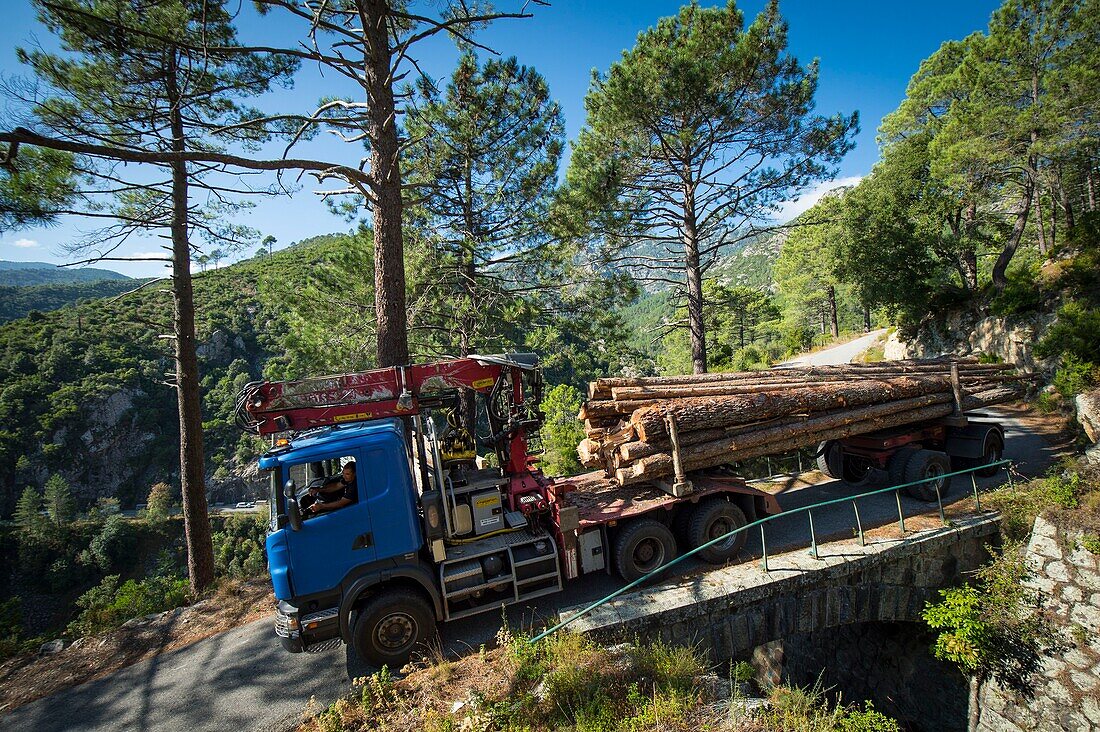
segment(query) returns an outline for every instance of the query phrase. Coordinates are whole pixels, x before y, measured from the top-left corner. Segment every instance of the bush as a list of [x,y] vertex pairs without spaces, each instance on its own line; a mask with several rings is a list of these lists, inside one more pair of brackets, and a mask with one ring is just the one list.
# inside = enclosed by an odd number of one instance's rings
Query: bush
[[1081,496],[1090,489],[1077,472],[1065,471],[1056,468],[1045,478],[1032,480],[1021,485],[1002,487],[990,493],[984,501],[989,507],[1000,512],[1002,516],[1001,525],[1002,534],[1007,540],[1022,541],[1029,535],[1036,516],[1051,508],[1073,508],[1077,506]]
[[132,522],[117,514],[107,518],[101,530],[89,543],[89,552],[96,565],[104,572],[118,571],[133,564],[138,545],[137,532]]
[[1035,354],[1040,358],[1071,354],[1081,361],[1087,362],[1095,358],[1100,351],[1100,309],[1079,301],[1070,301],[1059,309],[1057,322],[1048,330],[1046,334],[1035,346]]
[[1067,398],[1071,398],[1087,390],[1097,383],[1100,372],[1100,367],[1091,362],[1083,361],[1070,352],[1063,356],[1062,361],[1052,380],[1052,384],[1058,392]]
[[731,366],[734,371],[741,371],[760,370],[769,368],[771,364],[768,353],[765,349],[755,345],[749,345],[735,352],[731,361]]
[[236,578],[249,578],[262,575],[266,568],[265,542],[266,538],[266,522],[262,514],[236,514],[227,517],[220,531],[215,531],[212,537],[214,549],[215,569],[219,575]]
[[159,523],[167,520],[170,516],[174,505],[171,487],[165,483],[161,482],[152,486],[147,498],[145,516],[150,522]]
[[68,632],[75,637],[83,637],[115,628],[130,619],[179,607],[187,603],[189,586],[188,581],[174,574],[159,574],[140,581],[128,580],[120,585],[120,575],[107,575],[100,584],[84,593],[75,603],[82,610],[77,618],[68,627]]

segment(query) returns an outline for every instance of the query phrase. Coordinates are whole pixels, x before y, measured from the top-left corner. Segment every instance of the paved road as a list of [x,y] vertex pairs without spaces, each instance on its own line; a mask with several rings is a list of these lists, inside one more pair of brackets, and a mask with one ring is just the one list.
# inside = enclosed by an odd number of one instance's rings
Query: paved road
[[886,333],[886,329],[880,329],[849,342],[835,347],[807,354],[782,363],[779,365],[798,366],[808,366],[837,365],[849,363],[851,359],[867,350],[882,336]]

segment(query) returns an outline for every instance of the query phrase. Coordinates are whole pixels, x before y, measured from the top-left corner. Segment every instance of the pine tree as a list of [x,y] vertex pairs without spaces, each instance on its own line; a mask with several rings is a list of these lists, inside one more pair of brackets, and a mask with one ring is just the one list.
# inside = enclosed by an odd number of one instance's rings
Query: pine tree
[[63,526],[69,523],[76,517],[76,503],[67,480],[59,474],[53,474],[47,481],[45,485],[45,504],[49,517],[55,526]]
[[539,290],[561,287],[567,276],[555,263],[547,222],[564,141],[562,115],[543,78],[533,69],[519,65],[515,58],[489,61],[482,66],[472,52],[463,55],[442,94],[431,80],[421,79],[406,125],[408,136],[406,178],[419,204],[412,209],[429,245],[436,254],[438,283],[433,292],[441,330],[449,336],[442,344],[446,351],[463,356],[499,350],[506,345],[511,321],[523,310],[515,305],[525,299],[537,302]]
[[703,8],[693,2],[638,36],[637,44],[603,75],[595,75],[585,103],[588,117],[572,157],[567,178],[568,196],[619,250],[619,259],[648,279],[674,284],[686,301],[693,371],[707,371],[703,278],[722,249],[756,234],[759,222],[770,218],[779,202],[793,197],[812,182],[833,176],[836,164],[850,148],[857,125],[857,115],[824,117],[813,114],[818,73],[816,61],[803,69],[787,51],[787,26],[773,0],[747,29],[733,0],[723,7]]
[[41,535],[45,527],[45,518],[41,513],[43,505],[42,495],[29,485],[24,491],[19,499],[13,516],[13,520],[23,534],[29,537]]
[[[159,232],[171,241],[171,287],[174,303],[172,335],[176,368],[170,378],[176,388],[180,425],[180,461],[189,572],[193,590],[199,592],[213,580],[213,558],[204,482],[205,475],[193,296],[190,263],[196,245],[192,232],[222,245],[246,244],[251,232],[232,223],[233,194],[248,192],[221,175],[218,164],[191,164],[186,156],[193,151],[205,158],[217,157],[226,143],[251,149],[285,127],[283,121],[256,122],[259,113],[240,102],[289,81],[297,62],[288,55],[250,52],[238,43],[229,8],[216,0],[170,0],[137,4],[124,0],[37,0],[41,22],[60,37],[63,53],[19,50],[19,55],[50,94],[44,97],[38,89],[10,89],[30,107],[40,130],[51,132],[50,139],[22,131],[15,138],[77,154],[72,167],[87,184],[72,196],[77,208],[53,211],[115,220],[113,224],[81,244],[96,253],[89,261],[116,259],[111,253],[136,232]],[[158,175],[133,175],[114,161],[155,162],[161,166]],[[194,190],[209,193],[216,204],[206,208],[193,205]]]
[[[406,204],[401,152],[407,143],[400,138],[399,122],[406,110],[407,94],[399,85],[410,73],[421,73],[411,55],[416,45],[443,33],[464,46],[484,48],[474,38],[472,33],[498,18],[530,18],[529,12],[495,12],[490,4],[450,0],[438,4],[436,12],[410,8],[410,3],[392,0],[346,0],[338,2],[323,0],[256,0],[261,10],[278,9],[305,21],[309,47],[316,49],[309,58],[360,88],[361,98],[324,99],[316,110],[301,118],[309,125],[328,129],[347,141],[367,146],[367,180],[334,169],[328,177],[343,177],[348,186],[325,195],[354,194],[370,211],[372,223],[377,366],[406,365],[409,361],[404,225]],[[361,208],[358,202],[348,204],[348,212],[354,214]]]

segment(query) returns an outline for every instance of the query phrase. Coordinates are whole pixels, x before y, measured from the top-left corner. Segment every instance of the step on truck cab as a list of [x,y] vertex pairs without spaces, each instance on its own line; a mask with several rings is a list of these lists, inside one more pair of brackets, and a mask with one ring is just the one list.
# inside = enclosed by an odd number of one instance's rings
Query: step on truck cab
[[[679,551],[699,546],[753,519],[780,510],[774,498],[721,471],[691,475],[691,492],[676,498],[655,485],[621,487],[597,473],[557,481],[543,475],[529,449],[541,425],[541,375],[534,355],[484,356],[295,381],[248,384],[238,399],[238,422],[258,435],[283,435],[259,461],[269,475],[271,520],[267,542],[269,568],[277,601],[275,630],[285,648],[296,653],[349,642],[360,657],[377,665],[399,666],[435,634],[437,624],[559,592],[568,581],[590,572],[612,572],[630,581],[671,561]],[[354,501],[316,515],[302,509],[353,463]],[[700,554],[707,562],[724,563],[736,555],[745,541],[743,533]]]

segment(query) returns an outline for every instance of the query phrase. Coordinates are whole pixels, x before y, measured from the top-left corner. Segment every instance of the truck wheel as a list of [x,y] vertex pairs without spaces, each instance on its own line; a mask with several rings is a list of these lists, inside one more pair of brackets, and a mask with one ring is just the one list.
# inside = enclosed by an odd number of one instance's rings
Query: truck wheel
[[[733,530],[743,527],[748,523],[741,507],[721,498],[701,502],[692,512],[688,532],[690,549],[694,549]],[[698,553],[697,556],[712,564],[722,564],[736,556],[746,543],[747,537],[746,532],[741,532],[722,542],[718,543]]]
[[889,458],[887,467],[889,475],[889,481],[891,486],[901,485],[905,482],[906,468],[911,459],[920,449],[912,447],[903,447],[899,449]]
[[842,460],[843,469],[842,477],[845,482],[854,487],[860,487],[871,483],[873,464],[865,457],[857,455],[843,455]]
[[[1000,461],[1003,457],[1004,445],[1003,439],[997,431],[992,429],[987,432],[983,448],[983,456],[976,461],[978,465],[983,465],[987,466],[993,463]],[[984,467],[976,472],[978,476],[985,477],[990,477],[996,474],[1000,469],[1000,467]]]
[[416,648],[429,640],[436,634],[436,624],[434,614],[428,602],[416,592],[401,588],[384,591],[370,599],[359,612],[353,628],[352,641],[356,653],[364,660],[379,667],[383,665],[396,669],[405,665]]
[[[908,461],[905,472],[905,483],[944,475],[951,472],[949,458],[945,453],[929,450],[919,450]],[[941,478],[939,480],[927,482],[908,487],[906,491],[913,497],[926,502],[936,501],[937,497],[936,486],[939,485],[939,495],[942,499],[949,493],[951,478]]]
[[676,556],[676,543],[671,531],[660,522],[650,519],[640,519],[629,524],[621,530],[615,541],[614,550],[614,561],[617,572],[624,580],[633,581],[671,561]]
[[834,479],[838,479],[842,477],[843,469],[843,454],[840,444],[834,440],[831,440],[820,443],[818,446],[816,462],[818,470],[826,476]]

